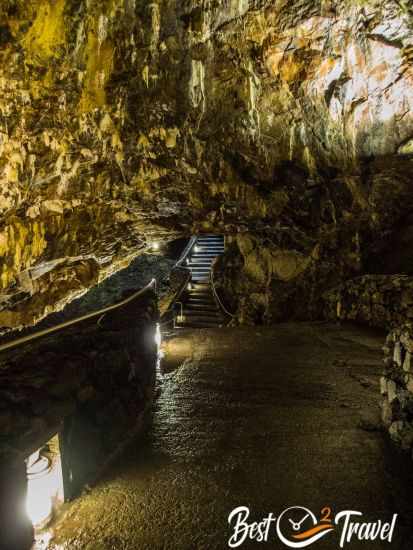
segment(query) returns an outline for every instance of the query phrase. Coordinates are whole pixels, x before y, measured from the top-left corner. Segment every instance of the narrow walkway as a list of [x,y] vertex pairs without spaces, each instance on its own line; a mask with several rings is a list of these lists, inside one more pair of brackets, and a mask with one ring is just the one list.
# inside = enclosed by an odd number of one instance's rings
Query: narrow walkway
[[[411,459],[397,452],[380,429],[379,412],[379,382],[382,336],[350,327],[343,328],[322,324],[288,324],[265,328],[209,329],[194,331],[183,330],[177,338],[168,342],[165,359],[159,377],[159,393],[152,425],[145,440],[138,442],[96,488],[72,504],[57,526],[54,550],[225,550],[231,531],[228,525],[228,514],[238,506],[248,506],[255,521],[273,512],[276,516],[289,506],[306,506],[319,516],[321,508],[330,505],[334,513],[344,510],[360,510],[366,520],[389,520],[395,512],[399,514],[394,542],[352,542],[344,547],[350,550],[412,549],[413,484]],[[240,548],[244,549],[284,549],[272,529],[268,543],[245,542]],[[333,532],[310,547],[331,550],[338,548],[338,533]]]
[[210,281],[211,267],[215,259],[224,252],[224,237],[219,235],[202,235],[197,238],[193,251],[187,260],[185,267],[189,268],[191,272],[191,284],[189,289],[185,293],[182,299],[182,308],[181,315],[174,328],[197,328],[221,326],[226,323],[224,316],[214,297]]

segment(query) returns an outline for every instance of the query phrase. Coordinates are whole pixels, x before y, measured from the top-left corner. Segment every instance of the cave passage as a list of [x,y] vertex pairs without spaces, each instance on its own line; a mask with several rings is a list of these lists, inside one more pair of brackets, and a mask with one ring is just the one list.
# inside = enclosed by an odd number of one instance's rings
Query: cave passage
[[[413,33],[413,0],[0,0],[0,550],[29,550],[36,532],[36,550],[208,550],[274,548],[413,550]],[[350,509],[360,514],[358,524],[333,523]],[[248,517],[236,532],[234,523],[248,508]],[[288,544],[282,540],[282,517],[289,530]]]
[[[158,394],[151,427],[142,441],[137,441],[91,492],[71,504],[55,526],[53,539],[47,547],[55,550],[65,548],[144,550],[164,549],[225,549],[232,532],[228,522],[229,513],[238,506],[249,506],[252,521],[258,521],[273,512],[276,516],[291,505],[307,507],[319,517],[321,508],[330,507],[335,514],[342,510],[359,510],[365,521],[388,521],[396,512],[398,516],[392,545],[385,541],[371,542],[352,540],[349,549],[380,548],[410,549],[412,539],[412,477],[410,460],[393,447],[380,427],[378,387],[382,364],[382,334],[350,326],[343,328],[328,324],[289,323],[271,327],[184,330],[164,344],[165,354],[158,372]],[[246,549],[264,547],[281,549],[272,526],[267,544],[247,539],[241,547]],[[316,543],[317,549],[339,548],[339,533],[335,531]]]

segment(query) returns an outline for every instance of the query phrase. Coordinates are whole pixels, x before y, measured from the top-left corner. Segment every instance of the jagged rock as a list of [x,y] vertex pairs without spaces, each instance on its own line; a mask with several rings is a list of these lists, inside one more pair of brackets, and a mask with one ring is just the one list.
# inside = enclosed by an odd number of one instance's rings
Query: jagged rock
[[[1,327],[10,328],[30,324],[92,286],[148,248],[153,240],[167,240],[201,230],[238,235],[248,232],[255,249],[246,255],[240,245],[238,282],[224,292],[243,317],[254,321],[320,315],[322,291],[369,270],[378,256],[389,254],[391,232],[413,207],[411,188],[413,119],[412,10],[396,0],[351,2],[345,0],[276,2],[269,0],[244,2],[113,0],[109,2],[64,0],[6,0],[0,7],[0,250]],[[33,281],[22,275],[46,265],[54,266]],[[237,294],[240,289],[252,290],[241,308]],[[384,315],[385,304],[377,303],[377,315]]]

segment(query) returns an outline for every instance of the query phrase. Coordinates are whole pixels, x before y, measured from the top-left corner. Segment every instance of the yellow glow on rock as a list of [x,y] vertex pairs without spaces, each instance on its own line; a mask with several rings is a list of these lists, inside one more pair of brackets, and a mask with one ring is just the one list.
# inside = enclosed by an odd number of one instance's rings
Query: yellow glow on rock
[[39,5],[36,18],[33,23],[24,39],[23,44],[27,53],[27,60],[36,64],[42,63],[54,56],[58,47],[64,43],[66,36],[66,27],[64,17],[65,0],[58,0],[52,3],[48,0],[39,3]]

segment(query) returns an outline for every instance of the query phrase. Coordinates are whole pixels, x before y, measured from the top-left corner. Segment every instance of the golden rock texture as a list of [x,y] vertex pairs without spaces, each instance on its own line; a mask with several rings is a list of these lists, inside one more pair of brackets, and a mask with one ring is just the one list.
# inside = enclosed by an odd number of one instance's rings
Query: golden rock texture
[[142,253],[151,242],[203,230],[250,236],[236,238],[239,269],[231,279],[223,275],[223,287],[236,306],[238,290],[250,290],[245,308],[260,309],[259,317],[280,317],[283,309],[273,297],[281,287],[307,296],[309,286],[315,296],[310,309],[317,311],[317,288],[367,271],[372,252],[381,253],[383,240],[412,207],[411,183],[413,143],[413,17],[409,2],[398,0],[157,0],[3,0],[0,7],[0,272],[1,301],[0,327],[16,327],[32,323]]

